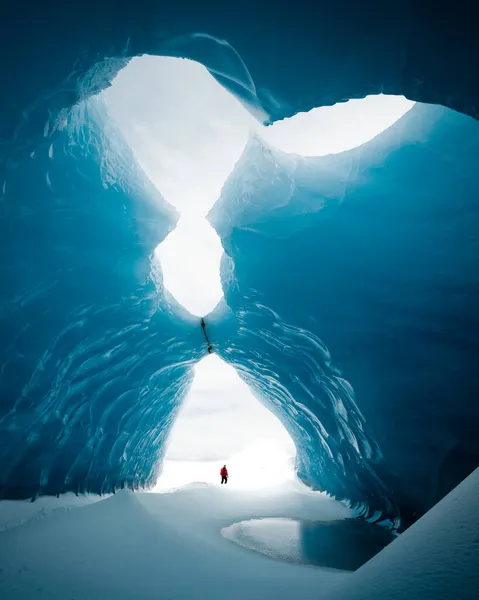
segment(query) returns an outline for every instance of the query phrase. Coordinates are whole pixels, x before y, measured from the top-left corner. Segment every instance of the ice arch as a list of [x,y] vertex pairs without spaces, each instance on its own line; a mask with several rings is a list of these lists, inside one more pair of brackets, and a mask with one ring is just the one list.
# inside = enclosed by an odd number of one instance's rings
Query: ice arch
[[252,139],[209,216],[226,250],[221,269],[226,303],[206,319],[214,348],[240,371],[251,386],[264,395],[293,429],[303,479],[368,509],[373,506],[390,515],[399,512],[405,521],[417,518],[479,463],[477,432],[479,409],[474,399],[479,383],[476,364],[479,321],[477,317],[479,238],[479,183],[475,171],[479,149],[479,123],[442,107],[416,105],[397,123],[364,146],[338,155],[308,159],[282,153]]
[[42,142],[17,168],[7,170],[3,185],[3,201],[1,246],[2,254],[1,336],[0,487],[3,497],[28,497],[40,493],[56,494],[65,490],[107,492],[124,485],[135,487],[156,482],[156,466],[177,407],[191,380],[191,365],[207,352],[197,320],[183,310],[163,289],[161,271],[154,259],[153,250],[175,224],[176,214],[142,173],[118,132],[107,124],[103,104],[92,101],[74,107],[59,134]]
[[[385,3],[379,0],[332,5],[254,3],[254,19],[247,4],[232,7],[224,2],[168,4],[139,1],[120,9],[117,2],[88,0],[68,7],[53,0],[25,8],[19,3],[2,8],[1,74],[5,89],[0,118],[1,160],[1,348],[0,478],[2,495],[12,497],[61,492],[66,489],[102,491],[151,483],[163,441],[191,376],[189,366],[207,351],[198,324],[176,306],[162,289],[160,272],[151,269],[151,252],[174,223],[174,215],[140,172],[119,138],[113,149],[104,134],[105,118],[96,102],[71,106],[105,87],[129,57],[144,53],[184,56],[198,60],[266,122],[314,107],[377,92],[404,94],[410,99],[441,104],[477,118],[479,61],[472,0],[438,5],[430,0]],[[345,376],[355,386],[359,412],[346,409],[332,452],[323,447],[333,467],[326,475],[325,464],[312,462],[307,436],[303,438],[303,476],[320,487],[391,516],[423,511],[476,461],[477,451],[471,438],[478,425],[474,402],[476,347],[475,223],[475,122],[450,112],[436,113],[439,125],[424,131],[416,121],[416,138],[403,149],[399,134],[383,157],[387,164],[352,161],[357,167],[357,187],[342,163],[323,159],[319,184],[316,169],[302,168],[293,179],[278,166],[278,180],[297,183],[329,201],[310,226],[311,209],[297,211],[301,188],[293,188],[294,203],[277,206],[271,221],[290,237],[289,254],[266,242],[265,223],[252,218],[257,231],[248,231],[235,220],[217,222],[230,259],[223,269],[228,301],[241,329],[228,328],[226,320],[212,329],[213,346],[260,386],[267,378],[281,393],[285,371],[274,351],[258,362],[258,351],[240,344],[250,333],[251,302],[267,311],[274,331],[279,320],[289,322],[288,335],[302,327],[326,343]],[[335,201],[355,193],[360,209],[370,215],[371,241],[386,238],[416,249],[423,275],[429,273],[426,265],[439,264],[434,285],[420,279],[396,279],[382,303],[394,305],[404,348],[393,356],[372,338],[360,335],[366,324],[390,331],[391,317],[378,324],[371,315],[373,305],[350,293],[338,269],[352,270],[354,252],[348,252],[339,222],[355,220],[351,202],[339,206],[340,221],[334,222]],[[391,392],[384,379],[392,365],[395,384],[404,385],[401,375],[418,374],[425,395],[408,397],[407,414],[413,418],[415,454],[429,475],[420,491],[415,489],[410,457],[402,463],[397,433],[389,439],[387,428],[393,421],[384,394],[398,407],[397,389]],[[293,279],[278,286],[259,280],[260,269],[243,270],[236,253],[249,235],[262,241],[265,261],[275,268],[280,255]],[[293,242],[309,257],[324,250],[338,263],[326,272],[311,262],[315,279],[325,281],[318,316],[309,304],[312,291],[291,266]],[[360,273],[384,289],[371,264],[391,282],[392,272],[381,264],[384,246],[358,245],[356,279]],[[310,400],[277,406],[297,429]],[[449,234],[435,225],[432,237],[420,227],[439,216],[455,228]],[[296,313],[286,315],[285,288],[299,302]],[[322,220],[327,214],[339,236],[324,235]],[[309,435],[315,449],[326,435],[314,428]],[[414,189],[392,179],[392,173],[399,168]],[[253,281],[268,304],[247,295]],[[378,176],[378,187],[367,204],[368,182]],[[291,373],[295,391],[306,384],[303,375]],[[431,428],[436,445],[421,439],[418,432]],[[283,341],[263,327],[264,337],[281,348]],[[385,214],[385,196],[395,199],[393,216]],[[415,160],[423,148],[438,160]],[[413,369],[407,359],[413,350],[420,359]],[[380,393],[369,394],[371,382],[377,379]],[[443,280],[448,300],[441,304]],[[394,225],[392,235],[384,228],[384,222]],[[344,318],[352,326],[335,328]],[[445,411],[446,397],[455,414]],[[435,318],[440,327],[426,327]],[[381,359],[373,370],[373,355]]]
[[111,86],[100,95],[106,100],[108,113],[116,123],[142,168],[166,200],[178,210],[180,216],[175,228],[157,249],[166,288],[192,314],[202,317],[215,307],[223,295],[220,278],[219,267],[223,249],[216,233],[205,216],[219,196],[224,183],[234,168],[250,137],[255,132],[273,146],[288,152],[308,156],[321,156],[346,150],[367,142],[400,118],[414,104],[401,96],[377,95],[299,114],[267,127],[255,120],[240,102],[217,82],[200,63],[169,57],[143,56],[134,59],[116,76]]

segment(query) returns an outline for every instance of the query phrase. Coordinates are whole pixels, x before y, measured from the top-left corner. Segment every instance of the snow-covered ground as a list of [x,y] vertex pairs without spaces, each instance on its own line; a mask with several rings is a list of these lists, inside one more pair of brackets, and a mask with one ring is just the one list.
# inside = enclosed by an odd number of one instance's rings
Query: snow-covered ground
[[278,561],[235,544],[221,536],[221,529],[241,520],[268,517],[331,521],[351,517],[349,510],[331,499],[292,483],[273,489],[242,493],[219,486],[192,485],[174,493],[145,494],[123,491],[110,498],[81,507],[44,512],[42,518],[32,518],[20,525],[4,527],[0,535],[0,599],[5,600],[28,600],[39,597],[51,600],[147,599],[178,600],[193,599],[290,600],[294,598],[339,600],[477,600],[479,585],[479,520],[477,508],[479,493],[479,469],[418,522],[357,571],[353,573]]
[[0,532],[25,523],[30,520],[44,518],[57,511],[64,511],[89,505],[100,500],[100,497],[91,495],[77,496],[72,493],[67,493],[58,498],[45,496],[37,499],[33,502],[29,500],[15,501],[8,500],[0,501]]
[[107,499],[82,508],[53,512],[49,515],[0,532],[0,599],[5,600],[25,600],[33,598],[46,598],[50,600],[149,599],[246,599],[317,598],[320,591],[349,575],[338,571],[323,570],[300,565],[286,565],[240,547],[223,538],[219,530],[235,521],[251,517],[274,516],[319,519],[336,519],[351,516],[346,508],[321,494],[306,492],[290,486],[256,492],[240,492],[223,487],[194,485],[174,493],[145,494],[123,491]]

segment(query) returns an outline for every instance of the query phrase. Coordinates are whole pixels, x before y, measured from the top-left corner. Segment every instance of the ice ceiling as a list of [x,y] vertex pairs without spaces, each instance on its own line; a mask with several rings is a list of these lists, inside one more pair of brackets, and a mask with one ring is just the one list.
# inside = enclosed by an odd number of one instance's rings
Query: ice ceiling
[[201,62],[261,120],[272,121],[319,106],[374,93],[402,94],[419,103],[396,124],[365,146],[337,155],[308,160],[276,151],[252,138],[209,216],[226,250],[222,265],[224,303],[204,319],[213,350],[233,366],[291,433],[298,450],[300,477],[311,485],[352,503],[367,517],[409,523],[425,511],[479,463],[477,390],[479,258],[478,103],[479,56],[471,0],[443,6],[428,0],[391,3],[375,0],[318,6],[312,3],[255,3],[254,17],[246,4],[184,2],[181,6],[138,1],[119,11],[117,3],[99,0],[66,7],[50,0],[26,11],[18,4],[2,9],[2,76],[0,218],[2,254],[0,300],[0,490],[3,497],[16,498],[73,491],[107,492],[122,487],[148,486],[156,481],[164,441],[191,380],[191,367],[209,351],[198,319],[185,312],[164,289],[154,250],[176,224],[177,215],[146,178],[95,93],[105,87],[130,57],[143,53],[187,57]]

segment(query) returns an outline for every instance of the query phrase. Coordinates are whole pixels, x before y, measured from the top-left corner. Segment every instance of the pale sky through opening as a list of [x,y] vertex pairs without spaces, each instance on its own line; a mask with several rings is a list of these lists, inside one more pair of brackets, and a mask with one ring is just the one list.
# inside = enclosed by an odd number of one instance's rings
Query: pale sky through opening
[[195,379],[169,437],[162,475],[158,481],[156,492],[179,487],[192,482],[209,483],[219,483],[219,470],[225,462],[231,475],[228,488],[254,489],[279,484],[294,477],[295,446],[291,438],[277,418],[254,397],[234,369],[215,355],[210,355],[195,366]]
[[[194,315],[204,316],[214,308],[222,296],[219,268],[222,251],[220,240],[204,217],[220,195],[222,187],[240,156],[251,134],[256,133],[270,145],[284,151],[307,156],[319,156],[348,150],[366,142],[397,121],[414,104],[403,97],[375,96],[310,111],[265,128],[258,123],[236,99],[219,85],[203,66],[191,61],[173,58],[144,56],[132,60],[118,75],[110,88],[103,92],[111,117],[115,120],[143,169],[167,201],[180,211],[180,219],[177,227],[157,249],[162,268],[165,286],[182,305]],[[246,488],[273,484],[291,478],[295,449],[289,436],[276,418],[255,399],[233,369],[213,355],[199,363],[193,387],[171,433],[160,488],[176,487],[193,481],[218,482],[219,467],[225,462],[233,473],[229,485]]]
[[222,296],[219,267],[222,250],[220,240],[204,217],[219,197],[222,187],[240,156],[252,132],[259,134],[267,143],[284,151],[309,156],[320,156],[353,148],[371,139],[391,125],[412,106],[412,102],[400,96],[374,96],[313,110],[267,127],[260,125],[233,96],[218,84],[202,65],[188,60],[165,57],[143,56],[132,60],[117,76],[112,86],[104,92],[111,116],[115,119],[146,173],[168,202],[178,209],[181,216],[177,227],[157,249],[163,272],[165,285],[182,305],[197,316],[203,316],[213,309]]

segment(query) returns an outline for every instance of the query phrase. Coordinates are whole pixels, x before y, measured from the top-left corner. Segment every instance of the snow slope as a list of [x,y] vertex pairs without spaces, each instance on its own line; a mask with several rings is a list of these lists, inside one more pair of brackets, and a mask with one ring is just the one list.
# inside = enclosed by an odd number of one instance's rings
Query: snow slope
[[479,522],[478,507],[479,485],[479,468],[416,523],[357,572],[352,580],[341,582],[341,587],[333,591],[331,597],[339,597],[343,600],[475,600],[479,597]]

